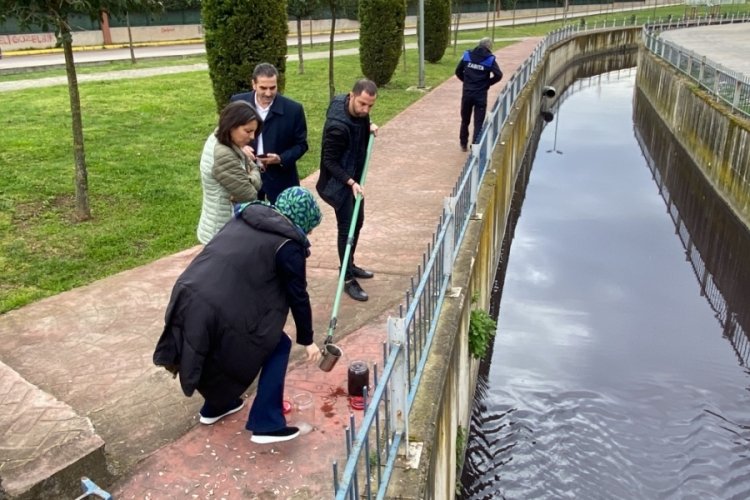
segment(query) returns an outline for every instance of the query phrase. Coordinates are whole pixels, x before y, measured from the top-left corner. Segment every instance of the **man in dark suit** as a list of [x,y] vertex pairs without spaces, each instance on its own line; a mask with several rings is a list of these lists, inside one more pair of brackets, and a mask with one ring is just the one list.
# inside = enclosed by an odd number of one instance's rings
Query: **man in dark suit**
[[254,69],[252,77],[253,92],[234,94],[229,101],[243,100],[254,106],[263,120],[263,131],[251,144],[261,164],[263,186],[258,196],[261,200],[266,199],[272,203],[283,190],[292,186],[299,186],[300,181],[296,163],[308,149],[306,119],[302,105],[278,93],[278,71],[271,63],[260,63]]

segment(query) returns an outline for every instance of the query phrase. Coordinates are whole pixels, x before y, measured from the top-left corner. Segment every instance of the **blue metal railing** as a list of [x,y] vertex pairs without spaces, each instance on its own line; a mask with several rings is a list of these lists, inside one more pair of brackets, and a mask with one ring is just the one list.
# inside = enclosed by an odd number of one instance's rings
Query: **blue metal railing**
[[709,60],[703,56],[664,39],[659,36],[662,31],[671,29],[701,26],[750,22],[750,17],[745,14],[741,16],[715,17],[702,17],[691,19],[681,19],[659,22],[645,26],[642,35],[644,45],[652,53],[673,66],[696,82],[718,100],[722,101],[730,107],[733,113],[738,113],[750,119],[750,75],[746,75],[730,70],[715,62]]
[[333,463],[333,479],[336,500],[384,497],[402,444],[409,459],[408,432],[409,414],[429,351],[438,320],[450,283],[454,262],[470,221],[475,216],[478,191],[503,127],[518,97],[543,59],[548,48],[573,36],[578,32],[632,25],[632,18],[566,26],[549,33],[508,81],[485,121],[479,142],[475,144],[449,197],[444,200],[444,207],[435,231],[419,266],[405,297],[405,305],[400,306],[398,315],[388,319],[388,339],[383,346],[383,372],[379,375],[375,366],[375,389],[371,397],[365,389],[366,408],[358,430],[352,414],[346,432],[347,459],[340,481],[337,461]]
[[[449,287],[453,264],[471,218],[475,215],[477,194],[502,128],[506,121],[518,96],[543,58],[546,47],[560,39],[560,32],[573,33],[573,28],[565,28],[552,33],[536,47],[533,53],[512,76],[496,101],[484,124],[479,142],[475,144],[449,197],[444,200],[444,208],[431,241],[413,278],[397,317],[390,317],[388,321],[388,340],[384,345],[384,367],[371,397],[365,392],[367,408],[357,431],[353,415],[346,431],[347,462],[340,479],[338,463],[333,464],[334,487],[337,499],[383,498],[402,443],[406,442],[408,450],[408,416],[416,394],[437,325],[437,321]],[[377,469],[377,475],[373,478],[373,468]]]

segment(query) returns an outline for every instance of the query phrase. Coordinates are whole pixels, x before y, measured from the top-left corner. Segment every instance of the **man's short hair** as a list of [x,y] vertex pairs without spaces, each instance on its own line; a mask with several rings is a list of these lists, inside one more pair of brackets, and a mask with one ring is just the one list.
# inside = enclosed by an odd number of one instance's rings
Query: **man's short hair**
[[356,96],[360,95],[364,92],[372,96],[376,96],[378,90],[376,84],[372,81],[368,79],[364,78],[357,81],[354,86],[352,90],[352,94]]
[[270,63],[263,62],[256,65],[253,71],[252,75],[252,79],[255,83],[258,77],[267,77],[269,78],[274,77],[278,77],[278,71],[275,66]]
[[478,45],[489,50],[492,50],[492,39],[489,37],[485,37],[480,40]]

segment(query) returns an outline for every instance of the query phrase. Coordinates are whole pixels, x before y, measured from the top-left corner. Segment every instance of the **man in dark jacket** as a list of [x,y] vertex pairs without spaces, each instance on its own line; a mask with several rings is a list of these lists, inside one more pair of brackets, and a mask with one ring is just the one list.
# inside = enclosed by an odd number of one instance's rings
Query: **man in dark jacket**
[[278,195],[286,188],[300,184],[296,163],[308,149],[306,119],[302,105],[278,93],[278,71],[271,63],[260,63],[254,69],[252,77],[253,92],[234,94],[229,101],[243,100],[254,106],[263,120],[263,131],[251,144],[262,167],[262,188],[258,195],[258,199],[274,203]]
[[[373,81],[362,79],[356,82],[351,92],[347,94],[335,96],[329,105],[323,130],[319,179],[316,188],[322,199],[334,208],[337,221],[339,261],[345,270],[345,291],[352,298],[359,301],[365,301],[369,298],[357,281],[357,277],[362,279],[373,278],[373,273],[354,265],[354,256],[360,231],[364,220],[364,189],[360,184],[365,165],[370,133],[376,133],[377,126],[371,123],[369,114],[377,99],[377,87]],[[354,213],[355,200],[357,196],[362,196],[348,262],[344,263],[344,259],[349,230]]]
[[296,342],[306,348],[308,361],[317,361],[321,353],[313,341],[312,312],[307,288],[305,260],[309,252],[308,233],[321,222],[321,212],[311,193],[302,187],[291,187],[280,194],[275,207],[259,202],[244,204],[235,218],[231,219],[204,248],[176,281],[166,313],[165,327],[155,349],[154,363],[179,375],[182,389],[187,397],[197,390],[206,400],[200,411],[200,423],[209,425],[243,408],[242,395],[259,374],[259,380],[255,399],[250,410],[246,428],[253,432],[251,440],[258,443],[270,443],[289,440],[299,435],[299,428],[287,426],[282,407],[285,376],[292,342],[283,330],[290,308],[296,325]]
[[469,132],[469,126],[473,110],[474,116],[473,143],[478,143],[487,108],[487,96],[489,87],[500,81],[503,75],[492,51],[492,40],[488,38],[482,38],[477,46],[472,50],[465,51],[462,58],[456,67],[455,74],[463,83],[463,88],[461,104],[461,122],[459,138],[462,151],[467,151]]

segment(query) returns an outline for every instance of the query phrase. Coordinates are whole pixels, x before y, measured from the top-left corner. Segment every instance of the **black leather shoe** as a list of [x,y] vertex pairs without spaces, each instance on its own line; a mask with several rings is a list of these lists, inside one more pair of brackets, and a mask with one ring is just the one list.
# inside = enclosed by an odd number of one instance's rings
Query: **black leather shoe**
[[368,279],[373,277],[374,273],[363,269],[353,264],[350,269],[351,274],[356,278],[363,279]]
[[355,300],[360,301],[367,301],[369,297],[365,291],[361,288],[358,282],[354,279],[346,281],[344,289],[349,296]]

